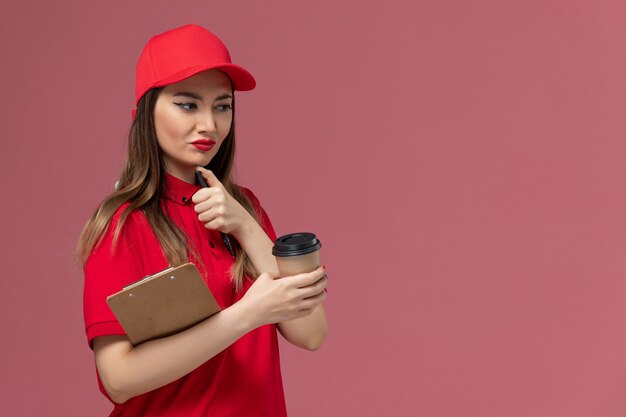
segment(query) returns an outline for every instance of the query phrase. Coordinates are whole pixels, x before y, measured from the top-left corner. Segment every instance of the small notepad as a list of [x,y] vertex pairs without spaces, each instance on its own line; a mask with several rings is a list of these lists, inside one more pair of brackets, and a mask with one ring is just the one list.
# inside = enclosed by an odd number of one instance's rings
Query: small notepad
[[107,302],[113,312],[125,331],[132,344],[137,345],[146,341],[171,335],[185,330],[206,319],[221,310],[215,299],[193,263],[187,263],[178,267],[170,268],[150,276],[123,288],[123,290],[107,297]]

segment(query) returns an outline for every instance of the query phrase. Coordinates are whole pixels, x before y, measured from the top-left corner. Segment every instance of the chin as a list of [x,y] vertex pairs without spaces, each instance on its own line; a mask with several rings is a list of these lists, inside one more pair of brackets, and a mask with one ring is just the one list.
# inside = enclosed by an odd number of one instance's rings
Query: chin
[[203,166],[203,167],[208,165],[211,162],[212,158],[206,158],[197,163],[196,166],[198,165]]
[[175,164],[182,168],[183,167],[195,170],[195,166],[204,166],[208,165],[215,155],[212,151],[211,153],[196,151],[195,150],[190,152],[182,152],[177,155],[170,155],[166,156],[166,159],[169,159]]
[[194,157],[190,158],[187,160],[189,165],[191,165],[195,168],[197,166],[205,166],[209,164],[213,157],[213,155],[208,156],[206,155],[194,155]]

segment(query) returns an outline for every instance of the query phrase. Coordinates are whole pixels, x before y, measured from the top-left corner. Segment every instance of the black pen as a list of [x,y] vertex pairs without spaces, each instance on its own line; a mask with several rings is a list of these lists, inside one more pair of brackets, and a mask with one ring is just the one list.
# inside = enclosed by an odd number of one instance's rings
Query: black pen
[[[220,232],[223,241],[228,250],[228,251],[235,260],[235,254],[228,235],[222,232]],[[196,179],[199,184],[202,188],[209,188],[209,187],[202,175],[199,171],[195,171]]]

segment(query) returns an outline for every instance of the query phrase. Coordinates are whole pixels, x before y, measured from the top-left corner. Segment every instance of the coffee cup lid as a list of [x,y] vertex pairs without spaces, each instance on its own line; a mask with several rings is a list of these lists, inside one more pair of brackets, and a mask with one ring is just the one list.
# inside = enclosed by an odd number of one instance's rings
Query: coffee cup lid
[[320,241],[316,238],[315,234],[306,232],[301,232],[297,233],[294,233],[282,236],[276,239],[272,252],[274,256],[297,256],[307,254],[319,250],[322,246]]

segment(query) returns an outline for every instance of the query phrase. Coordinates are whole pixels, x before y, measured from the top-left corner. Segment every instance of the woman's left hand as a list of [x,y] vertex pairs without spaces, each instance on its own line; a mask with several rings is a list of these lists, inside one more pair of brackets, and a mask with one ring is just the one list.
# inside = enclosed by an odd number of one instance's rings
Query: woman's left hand
[[205,224],[206,229],[217,230],[224,233],[230,233],[235,235],[244,228],[249,221],[255,221],[242,205],[230,195],[223,185],[217,178],[212,171],[199,167],[197,169],[207,181],[209,188],[203,188],[197,191],[192,197],[192,201],[195,205],[194,209],[198,215],[198,219]]

